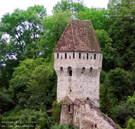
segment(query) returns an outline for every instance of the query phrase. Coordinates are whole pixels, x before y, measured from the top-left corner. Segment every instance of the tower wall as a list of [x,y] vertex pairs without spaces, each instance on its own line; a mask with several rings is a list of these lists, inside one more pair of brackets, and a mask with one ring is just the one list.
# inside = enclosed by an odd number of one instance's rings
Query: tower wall
[[57,101],[59,102],[65,98],[68,95],[73,102],[76,99],[84,100],[89,99],[92,101],[95,106],[99,107],[99,94],[100,76],[100,71],[102,67],[102,53],[96,53],[78,52],[74,52],[76,53],[70,52],[55,52],[54,55],[54,67],[57,74],[58,79],[57,86]]

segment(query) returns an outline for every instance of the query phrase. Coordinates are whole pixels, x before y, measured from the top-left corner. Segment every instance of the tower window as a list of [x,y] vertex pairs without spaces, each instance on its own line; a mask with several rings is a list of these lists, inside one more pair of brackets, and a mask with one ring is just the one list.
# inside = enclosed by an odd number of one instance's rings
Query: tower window
[[90,73],[92,73],[92,69],[93,70],[91,66],[90,71]]
[[68,75],[71,76],[72,76],[72,68],[70,67],[68,67]]
[[96,54],[94,54],[94,60],[96,60]]
[[70,88],[70,92],[72,92],[71,86]]
[[81,74],[82,72],[82,75],[85,71],[85,66],[84,68],[83,66]]
[[63,72],[63,67],[60,67],[60,74],[64,73]]
[[57,58],[59,58],[59,53],[57,53]]
[[73,58],[75,58],[75,53],[73,51]]
[[87,54],[87,60],[89,57],[87,52]]
[[79,53],[79,59],[81,59],[81,53]]
[[97,128],[97,124],[95,124],[95,128]]
[[65,59],[67,59],[67,53],[65,53]]

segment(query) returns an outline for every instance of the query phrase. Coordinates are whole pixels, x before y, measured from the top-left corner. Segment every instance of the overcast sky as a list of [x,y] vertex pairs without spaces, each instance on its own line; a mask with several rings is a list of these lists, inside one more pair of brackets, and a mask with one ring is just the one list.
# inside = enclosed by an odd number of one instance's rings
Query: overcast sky
[[[47,10],[47,14],[51,15],[51,11],[52,11],[54,5],[59,1],[62,1],[60,0],[1,0],[0,7],[0,18],[5,14],[9,12],[10,13],[11,13],[17,8],[26,10],[29,6],[40,5],[44,5],[44,6]],[[108,4],[109,0],[83,0],[85,5],[90,8],[91,7],[107,8],[107,2]],[[77,0],[73,0],[75,1]]]

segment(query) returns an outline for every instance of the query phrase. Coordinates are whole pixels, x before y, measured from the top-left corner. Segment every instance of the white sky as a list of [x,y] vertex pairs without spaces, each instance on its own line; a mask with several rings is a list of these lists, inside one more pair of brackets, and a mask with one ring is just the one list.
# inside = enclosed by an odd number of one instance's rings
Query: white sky
[[[44,5],[44,6],[47,10],[47,14],[51,15],[51,11],[52,11],[54,5],[59,1],[62,1],[60,0],[1,0],[0,5],[0,18],[5,14],[9,12],[10,13],[11,13],[17,8],[25,10],[30,6],[39,5]],[[108,5],[109,0],[83,0],[85,5],[90,8],[91,7],[107,8],[107,3]],[[73,0],[75,1],[77,0]]]

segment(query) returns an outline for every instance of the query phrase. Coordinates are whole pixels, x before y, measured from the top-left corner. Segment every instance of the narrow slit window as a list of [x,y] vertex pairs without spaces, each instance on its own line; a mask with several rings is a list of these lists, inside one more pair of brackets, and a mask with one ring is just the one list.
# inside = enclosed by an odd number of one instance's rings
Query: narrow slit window
[[96,54],[94,54],[94,60],[96,60]]
[[75,57],[75,53],[73,51],[73,60]]
[[93,70],[91,66],[90,71],[90,73],[92,73],[92,69]]
[[79,53],[79,59],[81,59],[81,53]]
[[72,68],[70,67],[68,67],[68,75],[71,76],[72,76]]
[[57,58],[59,58],[59,53],[57,53]]
[[87,54],[87,60],[89,57],[87,52]]
[[67,59],[67,53],[65,53],[65,59]]
[[95,128],[97,128],[97,124],[95,124]]

